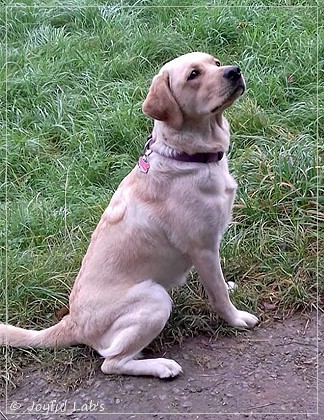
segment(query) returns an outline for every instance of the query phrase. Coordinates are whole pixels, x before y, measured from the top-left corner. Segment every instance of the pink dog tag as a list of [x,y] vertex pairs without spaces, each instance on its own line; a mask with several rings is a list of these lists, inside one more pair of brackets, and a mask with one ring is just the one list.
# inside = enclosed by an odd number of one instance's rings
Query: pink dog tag
[[150,164],[145,159],[142,155],[139,159],[138,163],[138,167],[141,172],[146,173],[148,172],[150,168]]

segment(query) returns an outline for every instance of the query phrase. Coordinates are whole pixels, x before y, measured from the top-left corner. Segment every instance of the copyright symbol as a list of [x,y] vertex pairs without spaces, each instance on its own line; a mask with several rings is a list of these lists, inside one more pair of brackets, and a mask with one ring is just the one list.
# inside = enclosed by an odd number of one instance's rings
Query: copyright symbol
[[20,402],[14,401],[10,404],[10,411],[18,411],[22,406],[22,404],[18,403]]

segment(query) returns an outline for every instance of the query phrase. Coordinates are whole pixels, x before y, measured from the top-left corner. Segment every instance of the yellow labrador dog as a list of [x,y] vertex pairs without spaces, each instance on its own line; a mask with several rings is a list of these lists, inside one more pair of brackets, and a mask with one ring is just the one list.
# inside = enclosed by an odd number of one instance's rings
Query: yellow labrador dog
[[245,81],[238,66],[222,66],[219,61],[209,54],[194,52],[179,57],[165,64],[154,78],[143,106],[143,112],[155,120],[152,135],[138,164],[121,183],[95,230],[70,296],[70,312],[57,324],[43,331],[28,330],[7,325],[0,325],[0,344],[36,347],[62,347],[81,343],[91,346],[103,357],[102,371],[108,374],[151,375],[162,378],[173,377],[181,372],[181,366],[175,361],[163,358],[137,360],[137,354],[160,333],[169,318],[172,303],[167,290],[185,282],[185,274],[194,266],[214,308],[223,319],[234,327],[254,327],[259,320],[253,315],[238,309],[231,303],[220,265],[219,248],[221,239],[231,216],[231,211],[237,184],[229,173],[226,155],[230,141],[229,124],[222,114],[245,90]]

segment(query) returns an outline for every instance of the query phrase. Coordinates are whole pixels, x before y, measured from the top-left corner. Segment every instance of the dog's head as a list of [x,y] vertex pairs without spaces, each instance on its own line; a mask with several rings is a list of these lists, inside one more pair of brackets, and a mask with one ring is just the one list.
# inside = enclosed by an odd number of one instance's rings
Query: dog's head
[[222,66],[219,60],[208,54],[198,52],[194,52],[179,57],[165,64],[154,78],[142,108],[144,113],[154,119],[166,122],[170,126],[176,129],[180,129],[185,121],[193,121],[222,113],[228,107],[245,91],[245,82],[239,66]]

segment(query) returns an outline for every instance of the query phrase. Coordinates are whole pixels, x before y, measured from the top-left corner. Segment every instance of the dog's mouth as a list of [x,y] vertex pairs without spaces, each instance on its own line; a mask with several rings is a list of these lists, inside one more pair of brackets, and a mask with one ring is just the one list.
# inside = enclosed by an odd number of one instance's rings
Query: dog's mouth
[[245,84],[246,83],[242,82],[238,84],[232,92],[231,91],[225,102],[229,101],[233,101],[242,95],[244,95],[243,94],[245,90]]
[[222,104],[217,106],[210,111],[213,113],[215,113],[228,107],[231,106],[234,101],[242,95],[245,91],[245,84],[243,83],[239,85],[228,95],[228,96],[223,102]]
[[233,96],[235,95],[239,95],[236,97],[242,96],[245,91],[245,84],[241,84],[234,90],[233,95]]

